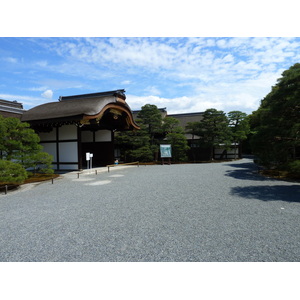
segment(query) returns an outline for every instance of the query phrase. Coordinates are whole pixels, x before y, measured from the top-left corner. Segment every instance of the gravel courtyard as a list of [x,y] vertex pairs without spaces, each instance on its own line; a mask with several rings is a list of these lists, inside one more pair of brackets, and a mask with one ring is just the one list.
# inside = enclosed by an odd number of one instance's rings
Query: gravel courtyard
[[22,190],[0,195],[0,262],[39,261],[127,262],[149,261],[172,262],[263,261],[300,261],[300,184],[265,178],[257,174],[255,166],[250,159],[243,159],[238,161],[222,163],[200,164],[116,167],[104,172],[81,175],[78,180],[77,173],[69,173],[56,180],[35,185],[23,186]]

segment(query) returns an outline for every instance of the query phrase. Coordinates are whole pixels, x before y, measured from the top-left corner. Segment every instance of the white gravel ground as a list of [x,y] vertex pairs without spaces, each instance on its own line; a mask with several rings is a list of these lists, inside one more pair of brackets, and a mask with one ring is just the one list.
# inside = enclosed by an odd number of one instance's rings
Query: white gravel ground
[[51,185],[52,181],[26,187],[19,191],[0,196],[0,261],[126,261],[130,262],[143,261],[271,261],[300,261],[300,184],[265,178],[257,174],[255,167],[250,158],[226,163],[119,167],[111,168],[111,172],[87,172],[78,179],[76,172],[66,174]]

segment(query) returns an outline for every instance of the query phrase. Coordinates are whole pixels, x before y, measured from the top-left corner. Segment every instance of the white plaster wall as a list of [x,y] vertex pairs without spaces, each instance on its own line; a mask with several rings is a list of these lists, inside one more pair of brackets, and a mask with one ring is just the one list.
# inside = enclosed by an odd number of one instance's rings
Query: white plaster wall
[[78,155],[77,142],[61,142],[63,143],[59,143],[59,161],[62,162],[77,162],[78,160]]
[[77,127],[74,125],[64,125],[61,127],[59,127],[59,140],[64,140],[77,139]]
[[100,130],[95,132],[95,141],[98,142],[110,142],[112,140],[111,137],[111,131],[109,130]]
[[40,143],[43,147],[43,151],[48,153],[49,154],[53,156],[53,161],[56,162],[57,160],[56,147],[56,143]]
[[77,170],[78,168],[78,164],[60,164],[60,169],[63,170]]
[[[224,150],[224,149],[217,148],[219,149],[215,149],[215,154],[222,154]],[[234,154],[235,150],[234,152],[234,149],[228,149],[227,152],[227,154]],[[236,152],[238,152],[238,149],[236,149]]]

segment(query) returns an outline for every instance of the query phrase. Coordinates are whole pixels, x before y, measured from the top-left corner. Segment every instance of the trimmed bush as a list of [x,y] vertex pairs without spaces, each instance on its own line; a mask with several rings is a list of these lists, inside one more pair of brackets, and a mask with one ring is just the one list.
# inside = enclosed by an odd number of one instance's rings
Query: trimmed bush
[[288,171],[296,175],[300,175],[300,160],[296,160],[294,161],[289,163],[288,166]]
[[24,181],[27,177],[27,173],[25,169],[19,164],[11,161],[0,160],[0,183],[1,185],[8,184],[20,184],[24,182]]
[[27,156],[25,160],[23,160],[22,164],[27,170],[31,168],[32,168],[34,174],[38,173],[47,174],[52,174],[55,172],[52,168],[52,164],[53,156],[45,152],[39,152],[34,154]]

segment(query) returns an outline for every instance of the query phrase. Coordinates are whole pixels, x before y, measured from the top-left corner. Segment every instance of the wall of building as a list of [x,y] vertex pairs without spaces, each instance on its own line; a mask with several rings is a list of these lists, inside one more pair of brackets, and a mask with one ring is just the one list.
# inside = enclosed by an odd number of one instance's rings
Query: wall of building
[[62,125],[64,126],[54,128],[49,132],[42,132],[38,134],[41,140],[40,144],[43,146],[43,150],[53,156],[53,168],[56,170],[75,170],[79,169],[78,150],[78,131],[76,125]]
[[238,143],[236,146],[232,145],[230,149],[226,150],[223,149],[225,148],[215,148],[214,151],[214,158],[217,159],[235,159],[239,158],[239,150]]
[[62,125],[64,126],[54,128],[49,132],[42,132],[38,134],[41,140],[40,144],[43,146],[43,150],[53,156],[53,168],[56,170],[76,170],[88,167],[87,166],[86,161],[86,153],[88,152],[93,153],[93,167],[111,164],[114,160],[113,133],[109,130],[100,130],[96,131],[82,130],[75,125]]

